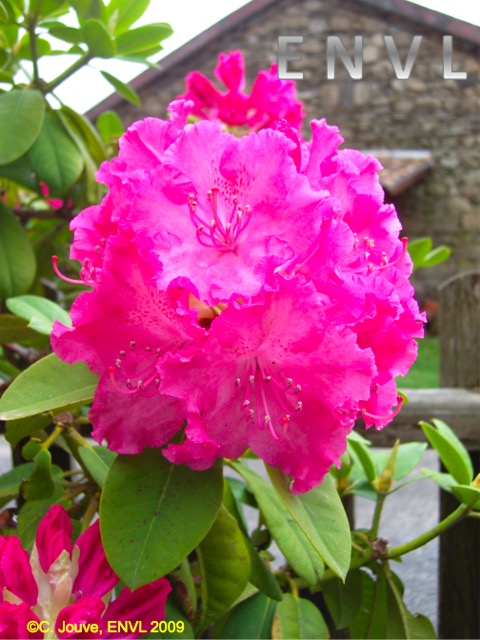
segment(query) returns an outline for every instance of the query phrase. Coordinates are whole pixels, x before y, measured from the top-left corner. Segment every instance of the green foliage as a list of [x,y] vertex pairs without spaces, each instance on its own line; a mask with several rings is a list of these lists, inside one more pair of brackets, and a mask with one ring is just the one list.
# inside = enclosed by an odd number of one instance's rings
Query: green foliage
[[330,637],[329,631],[321,613],[315,605],[310,601],[306,599],[296,597],[291,594],[286,594],[281,602],[277,605],[273,619],[272,632],[272,638],[277,639],[282,639],[297,638],[301,640],[326,639]]
[[433,448],[435,448],[439,455],[441,460],[448,471],[459,484],[464,484],[468,485],[473,479],[473,469],[471,459],[468,452],[451,428],[442,421],[436,419],[432,420],[433,426],[425,422],[420,422],[421,427]]
[[28,326],[38,332],[46,335],[50,335],[54,321],[57,320],[67,326],[71,326],[71,322],[69,314],[57,304],[43,297],[30,295],[26,295],[13,298],[6,299],[6,306],[12,313],[29,322]]
[[23,228],[14,216],[3,204],[0,199],[0,299],[20,295],[28,291],[35,277],[36,267],[35,256],[27,235]]
[[100,511],[102,538],[108,559],[117,574],[130,588],[134,589],[171,571],[200,543],[214,522],[219,511],[223,490],[223,482],[219,463],[205,472],[196,472],[183,465],[173,465],[164,458],[160,450],[147,449],[139,455],[119,455],[115,460],[108,474],[102,494]]
[[6,165],[16,160],[32,147],[40,133],[44,119],[46,104],[42,94],[36,90],[26,90],[14,89],[9,92],[0,95],[0,165]]
[[414,265],[414,270],[423,267],[431,267],[440,264],[448,259],[452,251],[446,246],[442,245],[433,249],[433,242],[431,238],[427,237],[423,237],[410,242],[409,241],[408,250]]

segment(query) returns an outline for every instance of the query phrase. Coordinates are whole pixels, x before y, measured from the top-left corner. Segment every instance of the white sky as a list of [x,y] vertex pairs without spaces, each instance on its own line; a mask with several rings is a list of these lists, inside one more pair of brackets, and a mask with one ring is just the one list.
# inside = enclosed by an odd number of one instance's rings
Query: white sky
[[[174,0],[167,2],[160,0],[151,0],[150,5],[142,19],[136,26],[155,22],[165,22],[170,23],[174,31],[173,35],[165,41],[162,56],[167,55],[222,18],[247,3],[246,0]],[[84,112],[112,93],[112,88],[94,68],[103,69],[112,73],[127,82],[145,70],[146,66],[130,63],[95,59],[90,64],[91,68],[86,68],[76,73],[74,77],[57,88],[56,94],[65,103],[80,112]],[[474,24],[480,25],[480,2],[476,0],[417,0],[414,4],[419,4]],[[48,68],[40,66],[41,75],[47,80],[54,77],[69,64],[73,63],[74,57],[67,63],[67,56],[61,56],[54,60],[48,58]]]

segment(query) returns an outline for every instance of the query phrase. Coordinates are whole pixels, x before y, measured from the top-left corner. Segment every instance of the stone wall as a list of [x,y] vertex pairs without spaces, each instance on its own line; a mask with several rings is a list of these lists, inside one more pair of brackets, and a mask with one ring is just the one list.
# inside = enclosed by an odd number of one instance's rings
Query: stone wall
[[[457,37],[453,39],[454,69],[468,72],[467,80],[444,80],[443,73],[442,32],[400,16],[351,0],[336,2],[325,0],[279,0],[260,12],[236,25],[154,80],[140,91],[143,104],[138,108],[123,104],[118,111],[126,123],[149,115],[164,117],[168,102],[184,91],[184,75],[195,68],[212,78],[218,52],[240,49],[244,52],[250,83],[259,68],[267,68],[276,57],[277,36],[282,35],[302,35],[305,42],[299,47],[303,60],[289,63],[289,70],[303,70],[304,79],[297,81],[299,96],[305,103],[308,119],[326,117],[329,123],[340,127],[346,146],[355,148],[430,149],[436,165],[430,173],[394,200],[407,236],[413,238],[430,234],[436,244],[447,244],[454,250],[448,262],[434,269],[420,270],[415,277],[418,295],[436,297],[436,285],[456,271],[480,267],[480,142],[478,46]],[[351,80],[341,62],[337,60],[335,80],[326,80],[326,38],[330,35],[339,36],[349,52],[353,52],[353,35],[363,35],[364,55],[363,79]],[[393,35],[402,61],[406,59],[414,34],[424,37],[409,80],[397,80],[382,39],[386,35]],[[308,123],[304,132],[308,137]]]

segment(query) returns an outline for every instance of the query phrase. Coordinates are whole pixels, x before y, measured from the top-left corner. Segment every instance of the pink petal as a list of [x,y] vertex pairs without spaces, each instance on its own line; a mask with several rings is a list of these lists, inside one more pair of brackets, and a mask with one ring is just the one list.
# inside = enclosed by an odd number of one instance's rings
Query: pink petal
[[[99,597],[83,597],[72,604],[62,609],[57,617],[55,625],[57,636],[62,639],[78,638],[80,640],[84,638],[98,638],[101,636],[102,622],[102,613],[105,608],[105,604]],[[98,631],[93,630],[92,625],[97,625]],[[73,625],[70,629],[67,625]],[[65,631],[60,631],[60,629],[65,629]]]
[[76,599],[85,596],[96,596],[101,597],[108,593],[118,582],[118,578],[110,566],[106,558],[101,539],[100,532],[99,521],[97,520],[82,533],[75,543],[80,551],[78,563],[78,573],[73,586],[72,592]]
[[72,524],[68,515],[63,506],[54,504],[43,518],[38,527],[36,537],[36,544],[39,558],[42,569],[46,573],[61,553],[65,550],[71,555],[72,547],[71,536],[72,538]]
[[0,550],[0,589],[5,588],[30,606],[34,606],[37,602],[38,594],[38,589],[31,570],[29,555],[22,547],[19,539],[14,536],[8,536],[2,539],[2,544]]
[[23,603],[19,605],[12,604],[7,602],[0,603],[0,638],[6,640],[11,640],[14,638],[26,638],[30,639],[43,638],[45,634],[39,630],[34,632],[28,631],[28,622],[33,621],[40,623],[40,620],[27,604]]

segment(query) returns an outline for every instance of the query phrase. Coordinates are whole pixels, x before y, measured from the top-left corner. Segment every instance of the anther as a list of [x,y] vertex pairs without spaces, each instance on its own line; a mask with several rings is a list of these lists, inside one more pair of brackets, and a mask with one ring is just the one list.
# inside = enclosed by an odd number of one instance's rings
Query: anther
[[146,346],[145,348],[147,352],[151,352],[152,350],[150,346]]
[[238,387],[240,385],[241,379],[237,377],[235,381],[236,386]]
[[121,361],[120,359],[116,359],[115,363],[115,367],[119,369],[121,366]]
[[243,408],[247,408],[249,407],[251,403],[250,404],[250,400],[246,399],[246,401],[245,399],[242,405]]
[[252,385],[253,384],[255,379],[254,375],[250,375],[249,377],[249,381]]
[[263,420],[264,424],[267,424],[271,422],[271,419],[269,415],[265,415],[264,419]]
[[131,349],[134,349],[136,345],[136,342],[132,340],[129,344]]
[[265,382],[268,383],[270,382],[272,378],[270,377],[272,376],[268,375],[265,378]]
[[287,388],[290,388],[292,386],[293,382],[292,378],[287,378],[287,382],[286,384]]
[[120,353],[120,357],[121,359],[125,359],[126,355],[126,352],[123,350],[121,350]]
[[298,401],[296,407],[296,411],[301,411],[303,407],[303,405],[302,401]]
[[301,390],[301,386],[302,385],[298,384],[295,386],[294,393],[299,393]]

